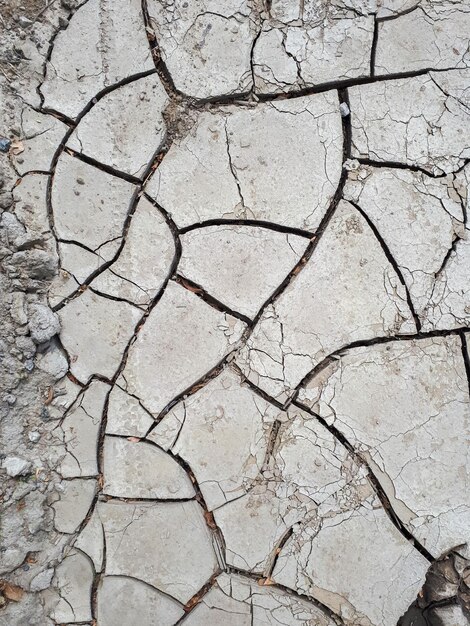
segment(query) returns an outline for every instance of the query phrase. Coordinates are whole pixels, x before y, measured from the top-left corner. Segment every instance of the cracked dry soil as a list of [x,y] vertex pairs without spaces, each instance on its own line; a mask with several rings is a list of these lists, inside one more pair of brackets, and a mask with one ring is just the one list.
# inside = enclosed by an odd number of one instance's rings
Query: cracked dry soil
[[80,0],[5,1],[0,10],[1,147],[0,398],[1,457],[0,626],[177,626],[462,626],[470,621],[470,501],[469,468],[470,410],[470,243],[468,217],[470,173],[470,6],[466,0]]

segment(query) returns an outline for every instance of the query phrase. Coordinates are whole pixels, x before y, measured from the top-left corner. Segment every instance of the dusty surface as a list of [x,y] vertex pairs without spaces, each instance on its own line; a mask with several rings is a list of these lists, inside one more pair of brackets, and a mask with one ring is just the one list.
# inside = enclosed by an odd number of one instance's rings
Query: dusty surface
[[470,397],[470,244],[468,218],[470,171],[470,6],[463,0],[241,0],[188,2],[181,0],[39,0],[2,3],[0,57],[1,260],[0,421],[1,439],[0,625],[187,626],[461,626],[470,620]]

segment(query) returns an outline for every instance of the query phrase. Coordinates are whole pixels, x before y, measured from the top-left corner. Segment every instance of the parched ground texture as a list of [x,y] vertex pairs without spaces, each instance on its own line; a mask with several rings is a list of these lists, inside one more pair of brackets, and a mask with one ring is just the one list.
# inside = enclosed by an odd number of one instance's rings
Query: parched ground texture
[[466,0],[34,0],[6,0],[0,8],[1,186],[0,418],[1,440],[0,626],[177,626],[462,626],[470,620],[470,381],[470,243],[468,218],[470,174],[470,3]]

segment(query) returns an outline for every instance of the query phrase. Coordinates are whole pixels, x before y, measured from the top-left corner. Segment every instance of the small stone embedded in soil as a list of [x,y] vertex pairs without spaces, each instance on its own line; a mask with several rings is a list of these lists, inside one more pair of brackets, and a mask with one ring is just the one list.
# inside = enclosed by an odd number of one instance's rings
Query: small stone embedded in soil
[[9,151],[11,144],[11,140],[8,139],[3,137],[0,137],[0,152],[6,153]]

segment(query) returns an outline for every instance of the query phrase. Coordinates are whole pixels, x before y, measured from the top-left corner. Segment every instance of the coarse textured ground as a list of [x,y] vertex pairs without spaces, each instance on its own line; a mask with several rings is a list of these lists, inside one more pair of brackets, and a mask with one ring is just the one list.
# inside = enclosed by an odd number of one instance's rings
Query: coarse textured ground
[[468,221],[470,173],[470,5],[464,0],[137,0],[5,0],[0,8],[0,175],[0,326],[0,430],[1,434],[0,625],[187,626],[462,626],[470,621],[470,359],[470,242]]

